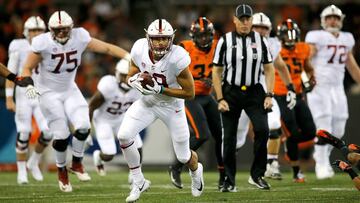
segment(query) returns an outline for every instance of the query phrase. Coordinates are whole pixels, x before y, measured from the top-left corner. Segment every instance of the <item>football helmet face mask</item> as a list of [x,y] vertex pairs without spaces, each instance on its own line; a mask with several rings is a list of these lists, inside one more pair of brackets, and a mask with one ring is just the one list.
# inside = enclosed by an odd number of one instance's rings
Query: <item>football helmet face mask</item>
[[73,21],[71,17],[64,11],[56,11],[56,12],[52,14],[49,20],[48,27],[54,40],[62,44],[64,44],[70,39],[71,35],[71,31],[73,27]]
[[170,23],[169,23],[164,19],[158,19],[154,21],[149,25],[148,29],[144,29],[146,33],[146,37],[148,41],[150,51],[155,55],[155,58],[160,58],[169,52],[171,49],[173,42],[175,30],[172,27]]
[[277,35],[280,40],[285,47],[286,48],[291,49],[295,46],[296,42],[300,40],[300,30],[298,25],[292,19],[288,19],[284,21],[281,24],[277,26]]
[[23,35],[28,39],[30,38],[29,31],[39,31],[43,32],[47,29],[46,28],[44,21],[38,16],[31,16],[26,20],[24,24],[24,28]]
[[252,24],[253,28],[260,27],[268,29],[263,33],[263,32],[259,33],[262,35],[268,37],[272,28],[272,24],[270,20],[264,13],[260,12],[261,13],[255,13],[253,16],[252,20]]
[[215,32],[212,22],[205,17],[200,17],[192,23],[190,30],[190,36],[195,43],[196,46],[201,50],[206,51],[210,49],[212,45]]
[[[343,22],[343,20],[345,17],[345,16],[339,8],[334,5],[330,5],[324,9],[320,15],[321,21],[321,25],[323,29],[329,32],[336,33],[337,33],[341,30]],[[328,22],[326,17],[335,16],[339,19],[337,20],[334,21],[336,22]]]

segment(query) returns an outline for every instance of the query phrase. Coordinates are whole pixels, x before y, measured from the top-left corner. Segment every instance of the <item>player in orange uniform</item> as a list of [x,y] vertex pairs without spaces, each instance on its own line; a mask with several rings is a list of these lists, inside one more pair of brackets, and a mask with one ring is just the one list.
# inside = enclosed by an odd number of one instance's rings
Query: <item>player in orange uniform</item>
[[[187,118],[190,128],[190,147],[192,150],[196,150],[212,135],[215,140],[215,151],[220,175],[219,182],[219,189],[223,185],[224,175],[224,170],[221,150],[222,138],[221,122],[216,100],[214,98],[211,94],[212,88],[212,81],[211,79],[213,63],[212,62],[217,42],[217,40],[213,39],[215,33],[213,25],[206,17],[200,17],[192,23],[190,31],[190,36],[192,40],[181,41],[180,46],[184,47],[189,52],[191,59],[191,63],[189,67],[194,79],[195,85],[195,100],[185,100]],[[172,183],[179,188],[183,187],[180,176],[181,171],[183,164],[178,161],[171,166],[169,171]]]
[[286,141],[287,150],[287,154],[290,159],[290,163],[293,169],[294,174],[293,177],[295,182],[305,182],[304,176],[300,170],[298,160],[298,143],[311,140],[315,137],[316,129],[311,113],[304,99],[301,78],[301,74],[303,70],[307,73],[312,82],[314,83],[313,70],[310,61],[310,46],[303,42],[297,42],[300,36],[300,30],[297,24],[290,19],[285,20],[278,26],[277,34],[282,43],[282,49],[280,54],[287,65],[289,70],[297,97],[296,101],[296,105],[291,111],[287,106],[286,96],[288,89],[282,81],[278,73],[276,71],[275,80],[275,87],[274,91],[275,97],[279,105],[281,114],[281,118],[283,122],[283,126],[286,130],[288,137]]

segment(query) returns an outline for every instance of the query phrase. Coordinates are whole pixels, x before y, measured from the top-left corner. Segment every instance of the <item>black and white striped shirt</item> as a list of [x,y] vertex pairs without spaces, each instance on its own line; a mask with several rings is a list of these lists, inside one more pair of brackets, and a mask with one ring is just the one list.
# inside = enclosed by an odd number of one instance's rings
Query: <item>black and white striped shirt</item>
[[222,36],[219,40],[216,48],[214,57],[213,61],[214,65],[220,66],[224,66],[223,77],[223,82],[232,85],[241,86],[245,85],[250,86],[254,85],[260,82],[260,76],[263,68],[262,64],[272,63],[272,57],[269,48],[267,40],[258,33],[253,31],[251,31],[247,36],[241,36],[235,32],[229,32]]

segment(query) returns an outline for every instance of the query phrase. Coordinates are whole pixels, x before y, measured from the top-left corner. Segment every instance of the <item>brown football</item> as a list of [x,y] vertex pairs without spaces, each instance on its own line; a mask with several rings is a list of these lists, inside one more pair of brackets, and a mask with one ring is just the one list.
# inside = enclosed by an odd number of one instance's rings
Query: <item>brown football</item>
[[145,72],[141,73],[139,77],[144,79],[141,82],[142,87],[145,88],[146,88],[146,85],[148,85],[152,87],[154,86],[154,81],[151,79],[153,78],[149,73]]

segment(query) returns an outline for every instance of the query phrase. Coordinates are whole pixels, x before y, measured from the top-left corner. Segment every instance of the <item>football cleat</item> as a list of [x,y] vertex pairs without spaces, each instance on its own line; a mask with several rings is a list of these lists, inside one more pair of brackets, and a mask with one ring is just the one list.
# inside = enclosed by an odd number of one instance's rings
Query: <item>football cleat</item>
[[334,136],[332,134],[325,130],[318,130],[316,134],[317,136],[320,140],[333,146],[340,149],[343,146],[345,146],[345,142]]
[[359,146],[355,144],[349,144],[348,147],[349,151],[357,153],[360,153],[360,146]]
[[331,167],[325,166],[321,166],[317,164],[316,163],[315,170],[315,171],[317,179],[321,180],[326,179],[332,178],[335,174]]
[[29,158],[29,160],[26,165],[26,166],[30,171],[33,177],[36,181],[43,181],[43,176],[41,171],[38,165],[38,164],[33,163],[31,158],[30,160]]
[[189,173],[191,178],[192,184],[191,182],[191,187],[192,195],[196,197],[200,196],[202,193],[204,189],[203,171],[203,167],[201,163],[198,163],[198,167],[196,171],[191,171],[189,168]]
[[266,178],[270,178],[276,180],[281,180],[282,178],[282,176],[279,169],[279,165],[278,161],[274,161],[270,164],[268,163],[266,167],[267,168],[264,175]]
[[251,176],[250,176],[248,180],[248,183],[257,187],[260,189],[267,190],[269,190],[271,186],[269,185],[263,177],[259,177],[254,180]]
[[224,181],[224,183],[222,187],[220,188],[220,192],[237,192],[237,187],[233,185],[232,185],[226,181]]
[[87,172],[86,173],[83,167],[82,163],[80,163],[72,162],[72,167],[70,168],[70,172],[76,175],[79,180],[82,181],[90,181],[91,179],[91,178]]
[[183,185],[181,179],[181,169],[176,169],[171,166],[170,166],[168,171],[171,179],[172,184],[176,187],[180,189],[184,188],[183,187]]
[[68,175],[68,171],[67,171],[66,167],[62,167],[64,168],[58,168],[58,179],[59,187],[62,192],[72,192],[72,187],[69,181]]
[[332,165],[343,171],[347,171],[351,169],[353,168],[349,165],[349,164],[344,161],[338,160],[336,160],[336,161],[332,163]]
[[93,153],[93,159],[96,170],[98,174],[98,175],[102,176],[106,176],[106,170],[105,172],[103,161],[101,159],[100,155],[101,151],[99,150],[95,150]]
[[293,182],[296,183],[305,183],[305,176],[300,170],[293,179]]
[[150,187],[151,183],[149,180],[144,179],[144,181],[140,184],[136,184],[134,183],[131,190],[129,195],[126,199],[126,202],[130,203],[135,202],[139,199],[142,192],[147,191],[148,188]]
[[28,180],[27,175],[26,173],[19,173],[18,171],[17,178],[17,183],[20,185],[28,184]]

